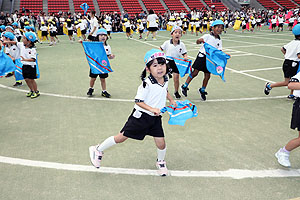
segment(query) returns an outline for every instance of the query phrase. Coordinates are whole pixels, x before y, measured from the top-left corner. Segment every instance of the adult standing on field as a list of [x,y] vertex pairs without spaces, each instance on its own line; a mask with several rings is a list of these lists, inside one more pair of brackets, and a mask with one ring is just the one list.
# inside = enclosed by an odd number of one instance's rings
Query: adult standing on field
[[152,9],[149,10],[149,15],[147,17],[147,21],[149,24],[148,28],[146,29],[148,30],[147,35],[145,39],[146,41],[148,37],[150,32],[151,32],[153,36],[153,40],[156,40],[156,32],[158,29],[158,24],[157,20],[159,19],[157,15],[156,15]]

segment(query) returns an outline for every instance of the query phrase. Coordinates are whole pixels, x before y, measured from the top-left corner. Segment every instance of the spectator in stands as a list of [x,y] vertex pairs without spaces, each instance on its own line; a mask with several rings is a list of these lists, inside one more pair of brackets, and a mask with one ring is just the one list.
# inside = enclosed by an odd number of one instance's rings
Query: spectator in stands
[[0,25],[6,25],[5,23],[6,19],[5,21],[6,17],[4,13],[5,12],[1,12],[0,15]]

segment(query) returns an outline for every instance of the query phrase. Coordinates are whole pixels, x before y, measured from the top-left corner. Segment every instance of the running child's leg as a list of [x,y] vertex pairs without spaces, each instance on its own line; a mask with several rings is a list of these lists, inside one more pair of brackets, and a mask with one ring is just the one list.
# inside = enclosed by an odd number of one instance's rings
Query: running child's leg
[[179,74],[177,73],[173,73],[173,77],[174,85],[175,92],[178,92],[179,86]]
[[187,91],[189,90],[188,87],[188,86],[193,79],[198,75],[199,71],[200,70],[194,69],[193,70],[193,71],[190,76],[189,75],[186,81],[181,87],[181,91],[184,96],[187,97]]
[[299,134],[298,138],[293,139],[289,141],[285,147],[281,148],[277,151],[275,155],[279,164],[285,167],[291,167],[291,164],[289,160],[290,152],[300,146],[300,132],[299,130]]
[[156,145],[158,149],[157,150],[157,161],[156,165],[158,169],[158,174],[161,176],[166,176],[168,173],[168,171],[165,160],[166,150],[166,146],[165,142],[164,137],[154,137],[154,140]]
[[106,82],[104,78],[100,78],[101,85],[102,89],[102,91],[106,91]]
[[300,130],[299,133],[298,137],[289,141],[285,147],[285,148],[287,151],[291,151],[295,149],[300,146]]
[[91,78],[90,81],[90,88],[93,88],[96,80],[96,78]]

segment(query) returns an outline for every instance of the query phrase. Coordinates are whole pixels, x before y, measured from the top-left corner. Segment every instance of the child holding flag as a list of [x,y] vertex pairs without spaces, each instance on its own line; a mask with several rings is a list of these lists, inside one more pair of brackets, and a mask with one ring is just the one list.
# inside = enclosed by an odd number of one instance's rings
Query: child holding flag
[[[200,94],[201,99],[204,101],[206,100],[206,94],[207,96],[206,88],[211,75],[210,71],[208,71],[206,64],[206,52],[204,46],[201,46],[201,47],[197,56],[197,57],[192,66],[193,70],[192,74],[187,79],[185,83],[181,87],[182,93],[186,98],[187,96],[188,86],[193,79],[198,75],[199,71],[205,72],[204,73],[204,78],[202,83],[202,87],[198,90]],[[222,42],[220,36],[224,28],[224,24],[223,21],[219,20],[215,20],[212,24],[212,30],[211,34],[206,34],[204,35],[195,42],[198,44],[203,43],[207,43],[212,46],[218,49],[218,50],[222,50]]]
[[[166,56],[161,50],[153,49],[146,53],[144,60],[146,66],[143,71],[141,77],[143,83],[139,86],[135,100],[135,105],[132,113],[129,117],[128,120],[118,135],[109,137],[99,145],[89,147],[89,151],[91,163],[98,169],[103,156],[103,151],[117,144],[125,141],[129,138],[139,140],[143,140],[146,135],[153,136],[157,148],[157,160],[156,165],[160,176],[165,176],[169,173],[165,161],[166,147],[162,125],[161,116],[161,109],[166,105],[166,99],[168,99],[172,105],[176,106],[176,103],[168,92],[168,80],[167,75]],[[151,73],[147,79],[146,77],[146,72]]]
[[188,59],[187,52],[185,45],[180,39],[182,35],[182,30],[179,26],[175,25],[172,29],[171,31],[171,35],[172,39],[164,42],[160,49],[166,53],[166,56],[168,56],[167,61],[168,59],[168,64],[170,71],[173,75],[174,87],[175,91],[174,95],[176,99],[180,99],[181,97],[178,91],[179,87],[179,72],[175,62],[173,58],[172,57],[180,58],[183,57],[185,61],[186,60]]
[[[20,58],[20,49],[15,45],[17,44],[6,44],[5,49],[6,54],[12,59],[15,64],[15,60]],[[11,41],[15,41],[15,35],[10,32],[5,32],[3,36],[4,38],[4,42]],[[16,80],[16,83],[12,86],[16,87],[17,86],[22,86],[22,81]],[[15,71],[13,74],[15,75]]]
[[294,90],[294,95],[295,93],[296,100],[293,105],[292,115],[291,122],[291,126],[290,124],[291,129],[298,129],[299,135],[298,137],[291,140],[282,148],[281,147],[275,155],[279,164],[285,167],[291,167],[291,164],[289,160],[290,152],[300,146],[300,73],[298,73],[290,79],[288,86],[289,89]]
[[8,44],[16,44],[20,51],[20,54],[21,62],[23,65],[22,70],[22,74],[30,90],[26,95],[27,97],[31,97],[31,99],[36,98],[40,96],[40,94],[37,88],[37,85],[35,80],[37,77],[36,57],[37,55],[34,43],[35,43],[37,38],[36,37],[32,32],[25,32],[22,41],[24,42],[7,41],[3,43]]
[[[90,71],[90,87],[87,93],[87,95],[92,96],[94,89],[93,89],[97,76],[99,75],[101,83],[102,90],[102,94],[100,94],[104,97],[109,98],[112,96],[106,91],[106,80],[104,80],[108,77],[108,73],[100,74],[93,74],[91,70]],[[114,59],[115,57],[115,55],[111,53],[111,49],[110,45],[107,44],[107,38],[108,40],[107,31],[103,28],[97,30],[97,34],[99,41],[99,42],[103,42],[104,47],[108,58],[110,59]]]
[[[280,82],[272,83],[267,82],[265,86],[264,93],[268,96],[272,88],[276,87],[280,87],[287,86],[289,82],[290,78],[296,75],[299,68],[300,54],[300,24],[297,24],[292,30],[292,31],[295,36],[295,40],[293,40],[287,44],[282,47],[281,50],[284,55],[285,59],[282,68],[284,75],[284,81]],[[290,95],[286,98],[293,99],[294,99],[293,91],[292,89]]]

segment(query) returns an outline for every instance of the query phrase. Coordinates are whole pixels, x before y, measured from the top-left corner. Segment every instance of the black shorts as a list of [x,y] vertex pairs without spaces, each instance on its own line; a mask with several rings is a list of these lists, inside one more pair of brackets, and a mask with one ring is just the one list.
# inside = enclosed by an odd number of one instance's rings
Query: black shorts
[[276,28],[276,24],[272,24],[272,28]]
[[277,26],[279,27],[283,27],[283,23],[281,23]]
[[228,24],[225,24],[225,28],[227,29],[228,28]]
[[192,66],[192,68],[205,73],[210,73],[207,68],[206,65],[206,56],[202,57],[200,57],[198,56],[200,53],[197,55],[197,57]]
[[196,27],[196,31],[200,31],[200,27]]
[[68,30],[68,36],[73,36],[73,30]]
[[164,137],[164,132],[162,126],[161,116],[151,116],[145,113],[138,111],[134,109],[124,126],[120,132],[124,132],[123,135],[129,138],[135,139],[138,140],[143,140],[146,135],[149,135],[155,137]]
[[81,34],[86,34],[86,29],[82,30],[81,29]]
[[261,25],[261,23],[259,22],[257,22],[257,26],[260,27]]
[[300,98],[296,98],[298,99],[294,102],[292,111],[291,126],[290,125],[291,129],[295,129],[297,128],[299,132],[300,130]]
[[50,32],[50,36],[53,37],[55,37],[56,36],[56,32]]
[[246,25],[243,25],[242,28],[244,31],[246,29]]
[[103,79],[107,78],[108,77],[108,73],[100,74],[93,74],[90,69],[90,72],[89,77],[93,78],[97,78],[98,76]]
[[36,79],[37,77],[36,65],[33,66],[29,65],[23,65],[22,70],[22,74],[25,80],[26,79]]
[[93,41],[97,41],[97,37],[90,35],[88,36],[88,40]]
[[107,31],[107,35],[110,35],[111,31]]
[[49,34],[48,33],[47,31],[42,31],[42,36],[45,37]]
[[141,35],[144,31],[145,30],[139,30],[139,32]]
[[183,31],[187,31],[188,28],[187,27],[183,27]]
[[253,28],[257,25],[255,24],[253,24],[251,23],[252,28]]
[[291,60],[289,60],[285,59],[283,64],[282,68],[284,75],[285,78],[290,78],[296,75],[298,70],[299,64],[299,62]]
[[126,33],[130,33],[131,30],[130,27],[126,27]]
[[167,63],[170,73],[178,73],[179,75],[179,73],[178,69],[174,60],[167,60],[169,61],[168,64]]
[[151,32],[159,31],[158,30],[158,28],[156,27],[149,27],[147,30]]
[[207,29],[207,24],[203,25],[203,28],[206,29]]
[[289,23],[288,27],[289,25],[289,27],[293,27],[293,24],[295,23]]

